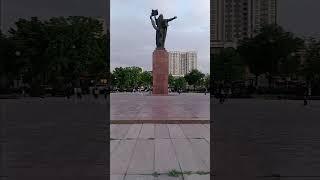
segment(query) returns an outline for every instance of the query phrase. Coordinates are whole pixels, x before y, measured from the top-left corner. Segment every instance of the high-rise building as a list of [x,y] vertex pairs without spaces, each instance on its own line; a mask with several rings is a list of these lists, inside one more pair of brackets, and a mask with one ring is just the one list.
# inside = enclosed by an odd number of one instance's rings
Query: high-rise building
[[174,76],[183,76],[190,72],[191,70],[196,69],[197,69],[197,53],[194,51],[185,52],[175,51],[171,51],[173,52],[169,52],[169,74],[173,75]]
[[275,24],[277,19],[277,0],[213,0],[211,3],[211,44],[212,47],[220,48],[227,47],[236,47],[238,41],[246,37],[251,37],[255,35],[264,25],[271,24]]

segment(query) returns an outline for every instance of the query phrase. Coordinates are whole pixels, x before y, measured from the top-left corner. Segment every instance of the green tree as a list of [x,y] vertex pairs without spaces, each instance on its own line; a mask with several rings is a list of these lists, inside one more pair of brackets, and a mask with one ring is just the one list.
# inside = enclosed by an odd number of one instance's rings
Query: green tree
[[187,81],[189,85],[193,85],[195,91],[197,85],[198,86],[201,82],[202,78],[206,75],[204,74],[198,70],[195,69],[193,70],[189,73],[184,76],[186,77],[184,77],[186,81]]
[[23,63],[22,61],[18,61],[20,60],[16,54],[16,48],[14,43],[11,39],[0,33],[0,88],[6,88],[8,87],[8,83],[13,80],[18,78],[21,71],[22,71]]
[[169,87],[174,87],[175,83],[175,78],[170,74],[169,73],[168,80]]
[[113,84],[119,88],[122,89],[127,89],[136,88],[141,85],[141,79],[142,69],[138,67],[127,67],[123,68],[121,67],[117,67],[113,72],[113,77],[114,83],[111,84]]
[[306,47],[306,53],[305,62],[304,62],[302,67],[301,74],[304,78],[307,83],[311,86],[312,82],[319,81],[320,79],[320,41],[312,38],[308,40]]
[[[48,21],[45,22],[49,33],[50,40],[48,50],[49,57],[52,59],[52,63],[50,67],[58,71],[58,75],[71,77],[78,80],[80,76],[86,75],[90,75],[98,78],[102,76],[105,77],[107,73],[107,69],[106,36],[103,32],[103,25],[97,20],[89,17],[75,16],[65,17],[52,18]],[[57,77],[56,73],[53,77]]]
[[173,85],[176,90],[182,89],[186,89],[187,82],[186,81],[184,77],[179,77],[174,79],[174,84]]
[[40,84],[55,84],[58,79],[71,79],[75,80],[79,83],[80,76],[91,76],[95,78],[107,77],[107,51],[106,53],[107,41],[106,36],[103,32],[103,27],[100,21],[94,18],[77,16],[72,16],[70,17],[55,17],[45,21],[40,21],[37,17],[33,17],[29,20],[23,19],[19,19],[16,23],[16,28],[11,28],[9,31],[9,36],[15,43],[17,51],[21,53],[19,59],[25,61],[24,70],[24,76],[26,81],[31,84],[34,90],[38,89]]
[[9,31],[9,37],[15,42],[17,49],[20,55],[19,59],[25,59],[25,67],[24,80],[30,84],[32,88],[32,94],[37,96],[40,92],[40,85],[44,80],[47,69],[49,62],[47,59],[46,52],[48,45],[48,36],[47,31],[43,23],[36,17],[32,17],[30,20],[20,19],[15,23],[16,27],[15,29],[11,28]]
[[[223,49],[220,53],[214,55],[213,64],[213,74],[217,82],[231,82],[236,80],[240,80],[244,79],[245,67],[243,62],[242,61],[240,56],[236,50],[232,48],[225,48],[227,49]],[[209,83],[208,80],[207,83]]]
[[140,85],[145,87],[149,87],[149,89],[152,85],[152,76],[151,72],[145,71],[141,73],[140,76]]
[[206,74],[208,75],[205,75],[204,80],[204,86],[207,88],[205,89],[210,89],[210,74]]
[[243,40],[239,45],[238,50],[243,58],[245,63],[249,68],[251,73],[252,73],[257,77],[263,74],[267,74],[269,81],[269,87],[271,87],[272,81],[274,76],[281,74],[280,64],[287,64],[283,62],[288,61],[288,57],[295,52],[303,45],[303,41],[299,38],[295,37],[292,33],[284,31],[284,29],[277,25],[269,25],[262,28],[259,34],[252,38],[248,38]]

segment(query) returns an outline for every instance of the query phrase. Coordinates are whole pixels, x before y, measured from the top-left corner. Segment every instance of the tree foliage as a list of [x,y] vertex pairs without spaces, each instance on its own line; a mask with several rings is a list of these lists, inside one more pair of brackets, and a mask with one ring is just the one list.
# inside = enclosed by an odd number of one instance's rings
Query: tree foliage
[[198,70],[195,69],[193,70],[189,73],[184,76],[186,77],[184,77],[186,81],[187,81],[189,85],[193,85],[194,87],[194,91],[196,88],[196,86],[200,85],[203,77],[206,75],[204,74]]
[[[238,50],[244,61],[249,68],[251,73],[252,73],[257,77],[262,74],[266,74],[269,78],[269,85],[270,85],[272,78],[277,75],[281,75],[283,69],[289,68],[291,69],[286,69],[291,72],[295,70],[290,68],[296,68],[297,66],[294,65],[294,58],[291,58],[291,54],[295,53],[297,50],[303,46],[303,41],[299,38],[295,37],[293,33],[287,32],[281,27],[276,25],[269,25],[262,28],[260,33],[252,38],[248,38],[243,40],[239,45]],[[281,64],[284,66],[281,71]]]
[[[108,71],[107,66],[107,42],[106,35],[103,31],[103,24],[98,20],[90,17],[74,16],[69,17],[56,17],[42,21],[35,17],[28,19],[19,19],[15,24],[15,28],[10,28],[6,41],[1,40],[1,44],[6,43],[6,47],[10,47],[10,50],[4,50],[8,55],[1,54],[2,58],[2,63],[7,64],[7,69],[16,74],[16,79],[19,79],[22,74],[25,82],[32,84],[54,84],[58,79],[73,80],[78,79],[82,76],[91,76],[97,78],[106,77]],[[9,65],[10,63],[17,67],[15,70],[10,69]]]
[[236,50],[232,48],[225,48],[227,49],[223,49],[220,53],[215,55],[213,61],[213,77],[214,77],[216,81],[223,82],[229,82],[237,80],[241,80],[244,79],[245,67],[243,62],[242,61],[240,56]]

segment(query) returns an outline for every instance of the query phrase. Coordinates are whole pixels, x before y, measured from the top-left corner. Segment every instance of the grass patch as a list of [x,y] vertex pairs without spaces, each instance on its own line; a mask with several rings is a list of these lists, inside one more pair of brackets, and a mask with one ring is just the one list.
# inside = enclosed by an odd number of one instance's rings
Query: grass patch
[[211,172],[202,171],[198,171],[194,172],[190,171],[186,171],[184,172],[178,171],[175,169],[172,170],[168,172],[168,176],[174,177],[178,177],[184,175],[182,174],[189,175],[195,174],[200,175],[206,175],[210,173]]
[[182,175],[182,172],[178,171],[174,169],[170,171],[169,170],[168,176],[175,177],[179,177],[177,176]]

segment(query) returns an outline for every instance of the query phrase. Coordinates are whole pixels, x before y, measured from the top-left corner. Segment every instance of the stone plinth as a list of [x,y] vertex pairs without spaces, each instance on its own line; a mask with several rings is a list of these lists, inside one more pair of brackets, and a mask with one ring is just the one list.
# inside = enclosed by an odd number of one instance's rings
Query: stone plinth
[[152,72],[153,78],[153,95],[168,95],[168,82],[169,60],[169,56],[168,52],[164,49],[155,49],[153,53],[153,68]]

